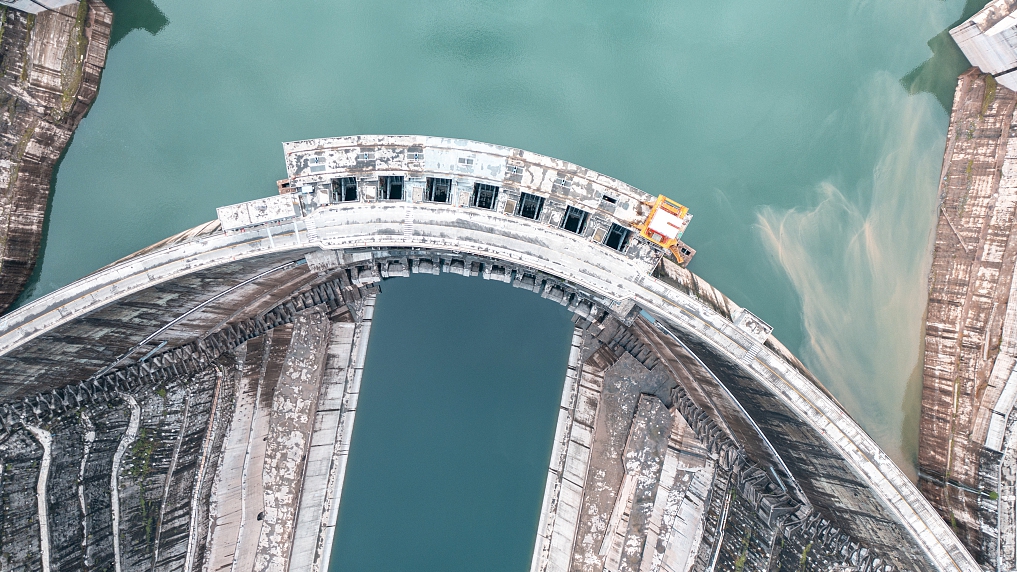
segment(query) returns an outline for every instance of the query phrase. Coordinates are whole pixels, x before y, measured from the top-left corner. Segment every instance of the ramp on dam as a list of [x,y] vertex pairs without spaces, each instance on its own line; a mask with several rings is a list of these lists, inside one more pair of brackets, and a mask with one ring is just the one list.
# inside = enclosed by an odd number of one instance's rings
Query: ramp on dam
[[681,266],[695,253],[680,238],[691,217],[684,207],[569,163],[520,150],[475,142],[415,136],[359,136],[286,143],[287,177],[278,196],[220,209],[220,219],[166,240],[0,318],[0,565],[10,569],[327,570],[377,286],[384,279],[444,272],[505,282],[559,302],[575,314],[575,330],[531,570],[978,570],[976,563],[925,498],[812,376],[771,334],[770,327]]

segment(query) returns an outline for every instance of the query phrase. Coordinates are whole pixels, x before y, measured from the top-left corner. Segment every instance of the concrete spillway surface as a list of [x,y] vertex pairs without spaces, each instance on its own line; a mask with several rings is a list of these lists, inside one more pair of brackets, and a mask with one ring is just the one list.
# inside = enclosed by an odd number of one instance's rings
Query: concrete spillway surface
[[[667,257],[677,253],[640,234],[654,197],[587,169],[519,150],[465,141],[421,137],[367,136],[288,143],[286,179],[277,198],[222,209],[222,219],[168,239],[0,319],[0,540],[5,569],[68,569],[78,565],[121,570],[323,570],[336,527],[378,284],[384,279],[446,273],[501,282],[559,304],[574,316],[575,327],[530,570],[831,570],[977,570],[975,562],[931,505],[758,318]],[[426,177],[454,180],[445,203],[425,200]],[[500,188],[496,202],[472,201],[481,184]],[[55,498],[75,518],[50,510]],[[347,178],[356,179],[356,200],[346,187]]]

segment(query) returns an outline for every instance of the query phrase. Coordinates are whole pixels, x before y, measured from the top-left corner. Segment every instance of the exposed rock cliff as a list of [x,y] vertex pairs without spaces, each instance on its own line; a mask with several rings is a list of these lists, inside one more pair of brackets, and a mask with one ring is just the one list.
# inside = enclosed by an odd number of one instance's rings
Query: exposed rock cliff
[[73,132],[95,98],[108,47],[113,15],[101,0],[82,0],[78,3],[34,16],[13,10],[3,10],[0,32],[0,311],[6,310],[18,297],[33,272],[41,240],[53,171]]

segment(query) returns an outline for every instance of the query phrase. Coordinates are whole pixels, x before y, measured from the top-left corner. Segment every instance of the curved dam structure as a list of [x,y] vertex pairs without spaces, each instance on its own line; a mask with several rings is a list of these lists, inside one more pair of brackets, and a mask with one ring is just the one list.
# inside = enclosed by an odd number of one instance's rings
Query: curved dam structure
[[377,286],[384,278],[443,272],[506,282],[568,306],[577,324],[530,570],[944,570],[980,569],[927,500],[807,370],[772,336],[770,327],[681,266],[695,253],[680,240],[690,216],[682,206],[573,164],[519,150],[469,141],[410,136],[359,136],[286,143],[287,180],[279,182],[280,195],[219,209],[219,219],[161,242],[0,318],[0,538],[4,570],[327,570]]

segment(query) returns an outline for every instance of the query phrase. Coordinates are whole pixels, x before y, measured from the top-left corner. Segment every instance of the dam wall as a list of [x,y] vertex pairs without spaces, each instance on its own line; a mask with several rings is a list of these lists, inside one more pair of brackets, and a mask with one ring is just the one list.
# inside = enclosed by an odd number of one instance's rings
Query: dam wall
[[[47,455],[32,432],[107,403],[118,411],[111,473],[136,488],[112,486],[146,500],[105,512],[133,523],[129,537],[114,532],[112,553],[157,563],[162,559],[206,557],[275,569],[314,537],[321,551],[336,504],[312,502],[321,515],[315,535],[314,517],[267,495],[250,528],[192,524],[187,542],[160,527],[183,514],[184,488],[165,476],[202,466],[197,458],[223,459],[208,490],[236,515],[234,485],[248,491],[267,490],[266,479],[292,492],[294,482],[313,499],[341,489],[341,470],[329,471],[330,486],[311,485],[308,476],[325,474],[320,457],[283,455],[277,437],[244,442],[239,434],[206,431],[203,441],[193,428],[229,416],[257,432],[293,421],[273,420],[265,394],[282,399],[306,388],[284,380],[293,365],[323,380],[335,369],[317,348],[349,345],[330,323],[363,323],[365,306],[381,280],[423,273],[447,272],[505,282],[558,302],[577,315],[570,387],[586,401],[563,398],[559,453],[567,451],[564,465],[552,458],[545,507],[562,511],[542,517],[548,549],[535,550],[535,566],[593,560],[610,569],[637,569],[680,560],[679,547],[700,568],[826,569],[831,565],[850,565],[862,570],[975,570],[979,568],[942,519],[893,463],[770,333],[769,327],[633,233],[620,249],[606,238],[511,210],[419,200],[410,192],[399,199],[317,202],[345,172],[328,173],[323,187],[283,193],[273,204],[291,205],[290,214],[227,229],[212,223],[124,259],[0,319],[0,370],[4,375],[0,414],[10,458],[29,465]],[[615,524],[594,546],[568,544],[567,528],[591,530],[589,522],[568,519],[565,508],[588,507]],[[10,528],[31,527],[30,478],[12,472]],[[343,438],[326,436],[353,421],[319,419],[310,410],[299,428],[308,443],[335,447]],[[699,544],[679,542],[701,528],[675,528],[681,511],[702,524]],[[333,411],[335,395],[322,380],[317,387],[320,412]],[[576,204],[556,190],[562,214],[576,212],[588,191],[577,193]],[[228,388],[222,410],[207,396],[210,387]],[[469,154],[473,142],[426,139]],[[257,201],[243,207],[248,216],[273,213]],[[141,535],[158,540],[158,553],[141,551]],[[573,487],[571,501],[557,497],[567,474]],[[240,451],[263,470],[240,471]],[[157,407],[175,420],[150,424]],[[387,165],[375,181],[404,175]],[[266,529],[290,539],[281,544],[262,535]],[[237,376],[225,386],[216,371]],[[584,478],[582,446],[589,448]],[[229,549],[232,542],[258,549]],[[191,523],[207,518],[192,511]],[[558,172],[579,171],[562,163]],[[371,178],[360,170],[357,183]]]
[[[491,279],[502,279],[524,287],[534,289],[549,297],[555,297],[561,302],[579,309],[581,305],[586,304],[586,317],[593,317],[604,313],[606,307],[630,308],[617,315],[623,319],[633,317],[634,304],[627,304],[615,301],[596,293],[592,289],[580,288],[575,283],[557,278],[550,274],[543,274],[535,269],[540,267],[536,262],[519,261],[519,254],[498,259],[483,258],[473,255],[465,254],[462,247],[455,251],[444,249],[429,249],[408,247],[398,248],[387,247],[360,253],[352,249],[343,251],[335,255],[336,266],[345,272],[348,278],[362,280],[368,276],[379,280],[384,273],[391,277],[406,275],[414,269],[420,270],[448,268],[451,272],[453,268],[461,268],[468,273],[469,269],[476,268],[478,276],[486,276]],[[78,369],[62,369],[59,377],[48,378],[46,365],[38,362],[38,351],[51,344],[64,344],[71,337],[60,335],[60,332],[74,332],[76,328],[87,328],[90,336],[93,328],[111,325],[108,319],[99,320],[106,308],[121,307],[120,303],[109,306],[97,304],[96,298],[104,292],[118,300],[131,301],[136,294],[128,292],[112,290],[107,280],[97,276],[69,288],[69,290],[78,292],[78,297],[70,300],[41,299],[38,308],[26,306],[20,310],[21,316],[11,315],[11,320],[23,317],[24,332],[32,331],[35,336],[28,340],[26,336],[18,336],[16,328],[9,331],[11,348],[6,354],[11,357],[3,361],[3,366],[10,366],[12,373],[23,364],[30,366],[35,362],[39,368],[33,371],[33,382],[25,378],[24,384],[33,384],[26,387],[46,383],[55,389],[65,384],[69,377],[76,374]],[[754,345],[750,343],[751,338],[741,331],[715,311],[712,306],[696,300],[697,310],[710,317],[710,325],[697,328],[691,326],[689,319],[678,319],[661,303],[646,305],[665,319],[672,332],[684,332],[695,338],[702,336],[704,332],[719,332],[718,327],[723,327],[724,323],[729,324],[729,334],[742,344],[750,345],[759,362],[761,354],[768,361],[765,370],[778,371],[786,377],[796,376],[802,385],[794,392],[800,396],[802,390],[812,393],[811,398],[824,400],[832,406],[821,413],[826,417],[832,413],[837,414],[835,418],[843,422],[850,419],[810,381],[805,379],[799,374],[797,365],[789,363],[759,342]],[[228,235],[220,233],[215,233],[208,235],[194,238],[189,241],[163,249],[139,255],[138,258],[126,261],[120,265],[139,264],[138,272],[146,276],[164,276],[159,268],[148,267],[144,262],[151,263],[162,261],[171,266],[164,258],[170,249],[177,248],[188,251],[195,243],[222,240],[235,241],[240,247],[232,252],[227,248],[211,248],[228,261],[227,266],[235,273],[242,268],[246,274],[233,275],[228,285],[224,283],[202,282],[196,284],[202,288],[204,301],[212,299],[216,292],[222,292],[244,283],[239,279],[248,276],[257,276],[255,258],[250,258],[243,261],[233,253],[239,254],[250,247],[249,241],[250,235],[244,236],[240,234]],[[255,235],[258,239],[258,243],[267,251],[262,252],[267,258],[268,264],[259,268],[274,268],[285,265],[284,251],[289,251],[290,261],[294,263],[293,258],[301,254],[307,255],[306,231],[299,226],[296,233],[290,232],[293,228],[292,224],[282,224],[271,230],[275,249],[268,243],[267,234],[270,230],[261,228]],[[108,358],[112,360],[130,351],[135,361],[154,349],[158,349],[157,338],[141,344],[148,335],[143,335],[142,331],[134,332],[128,327],[123,329],[126,334],[126,338],[116,341],[119,335],[108,334],[108,338],[116,343]],[[15,402],[5,409],[9,418],[32,418],[38,409],[42,413],[41,419],[46,419],[50,413],[46,409],[51,407],[45,403],[52,403],[54,399],[45,395],[41,398],[25,400],[26,395],[25,386],[22,386],[22,391],[16,393],[22,396],[21,404]],[[168,333],[190,321],[188,328],[195,328],[201,323],[206,330],[214,329],[223,320],[224,316],[204,316],[203,311],[213,311],[207,308],[220,307],[215,303],[210,303],[191,313],[164,332]],[[141,291],[157,298],[165,298],[167,292],[178,292],[186,282],[179,282],[183,277],[166,281],[166,286],[147,288]],[[88,317],[97,312],[97,320],[66,320],[77,305],[74,300],[79,300],[85,307],[93,306],[91,311],[83,310]],[[822,431],[827,436],[831,434],[831,430],[835,430],[836,424],[823,425],[817,441],[805,441],[803,447],[816,448],[828,442]],[[201,304],[192,302],[186,306],[181,305],[173,312],[166,314],[160,324],[171,324],[186,313],[187,309]],[[44,322],[49,319],[66,321],[55,327],[50,334],[36,330],[36,322]],[[667,293],[669,299],[681,299],[677,290],[669,287],[664,283],[649,282],[658,291]],[[738,424],[736,419],[726,412],[717,414],[712,418],[717,418],[726,428]],[[266,281],[278,280],[296,283],[309,280],[305,278],[289,277],[280,274],[278,279],[271,275],[260,278]],[[438,224],[428,225],[424,228],[429,228],[436,232],[447,233],[448,226],[443,217],[437,217]],[[964,566],[944,567],[938,564],[920,564],[916,569],[964,569]],[[749,445],[753,442],[743,434],[739,437],[737,431],[729,430],[735,439],[729,439],[730,444],[737,443],[736,439]],[[318,224],[316,226],[319,236],[330,236],[333,225]],[[926,529],[931,538],[940,538],[934,530],[935,525],[945,526],[937,517]],[[914,502],[920,509],[922,501],[915,491],[910,498],[898,497],[901,503]],[[121,279],[130,282],[130,276],[116,271],[124,270],[118,265],[103,271],[112,274],[118,274]],[[198,270],[196,268],[190,271],[196,276],[211,277],[217,276],[212,269]],[[353,222],[349,220],[345,220],[335,225],[336,230],[350,231]],[[424,226],[426,210],[414,214],[415,225]],[[266,311],[270,306],[270,302],[257,302],[262,294],[257,297],[251,293],[252,306],[260,304]],[[238,320],[250,315],[245,311],[238,312],[231,309],[228,314]],[[867,492],[871,484],[862,480],[845,483],[858,487],[863,487]],[[338,262],[342,255],[356,261],[345,267],[339,267]],[[881,500],[886,493],[882,493],[873,499],[874,506],[884,506],[885,501]],[[882,455],[874,445],[870,445],[873,449],[870,457],[861,457],[862,459],[877,458]],[[750,505],[740,510],[746,515],[753,515],[757,509]],[[846,525],[839,527],[834,524],[826,524],[826,530],[836,527],[838,531],[850,530],[850,527]],[[740,359],[751,352],[741,349],[734,360],[735,363],[741,363]],[[892,529],[905,534],[905,539],[911,532],[906,528],[896,528],[900,525],[891,525]],[[404,213],[399,212],[392,218],[400,224],[406,218]],[[723,300],[724,305],[737,314],[739,309],[727,300]],[[909,485],[902,474],[896,474],[904,484],[903,491],[906,495]],[[859,478],[870,480],[879,473],[861,473]],[[890,469],[897,470],[884,455],[884,470]],[[62,400],[67,398],[66,392],[62,393],[58,390],[56,394],[51,391],[46,393],[57,396]],[[729,341],[724,347],[727,352],[731,352],[730,347],[744,348]],[[758,386],[753,391],[760,392],[772,391],[768,386]],[[813,523],[802,519],[802,525],[810,525],[814,530],[821,521]],[[798,482],[805,477],[794,473],[794,468],[789,468],[788,472],[792,473]],[[918,514],[909,509],[912,515],[920,519],[913,522],[919,526],[923,525]],[[309,265],[299,265],[304,267],[300,272],[310,276]],[[148,332],[160,329],[157,325],[148,323]],[[255,288],[251,285],[251,290],[263,291],[272,292],[272,288]],[[539,233],[527,231],[526,236],[540,237]],[[853,439],[864,439],[859,429]],[[865,549],[867,554],[880,554],[874,549]],[[793,419],[798,413],[793,410],[786,415]],[[36,309],[41,311],[30,317],[31,311],[21,311]],[[187,253],[185,257],[195,263],[194,256]],[[141,300],[152,300],[142,296],[138,301],[137,307],[141,305]],[[726,485],[718,484],[719,491],[726,490]],[[92,366],[93,374],[103,369]],[[897,517],[888,515],[885,520],[892,521]],[[472,220],[470,227],[476,229],[476,221]],[[853,465],[838,466],[841,471]],[[743,421],[742,426],[752,425],[749,421]],[[275,272],[280,273],[293,272],[284,269]],[[224,303],[223,307],[233,307],[235,301],[228,305]],[[834,522],[830,517],[824,516],[828,523]],[[670,271],[677,272],[681,270],[674,266]],[[773,456],[758,459],[764,462]],[[421,234],[430,233],[424,229],[420,229]],[[177,338],[174,343],[182,342],[183,338]],[[124,304],[123,307],[128,308],[135,304]],[[882,562],[887,562],[888,557],[884,555]],[[913,558],[913,551],[906,551],[909,555]],[[573,275],[580,277],[582,273],[577,272]],[[786,426],[778,431],[788,431]],[[10,393],[15,394],[13,384]],[[848,556],[856,551],[848,550]],[[860,551],[863,547],[859,545],[856,550]],[[602,309],[593,310],[594,305]],[[371,217],[376,220],[377,212]],[[722,449],[714,449],[718,454]],[[734,531],[732,537],[740,532]],[[86,289],[85,284],[93,287]],[[233,291],[242,292],[243,288]],[[757,437],[757,443],[763,443]],[[781,516],[778,511],[774,516]],[[689,298],[689,303],[695,299]],[[85,370],[79,370],[82,375]],[[871,465],[875,468],[881,465]],[[771,478],[766,475],[766,481]],[[811,504],[822,506],[815,502]],[[692,281],[685,281],[686,285]],[[713,298],[714,302],[720,298]],[[78,351],[85,351],[79,347]],[[424,262],[431,263],[425,266]],[[529,287],[528,282],[534,285]],[[775,538],[774,532],[770,535]],[[486,254],[490,254],[489,248]],[[605,281],[607,285],[611,281]],[[61,308],[65,313],[61,314]],[[832,508],[837,509],[836,504]]]

